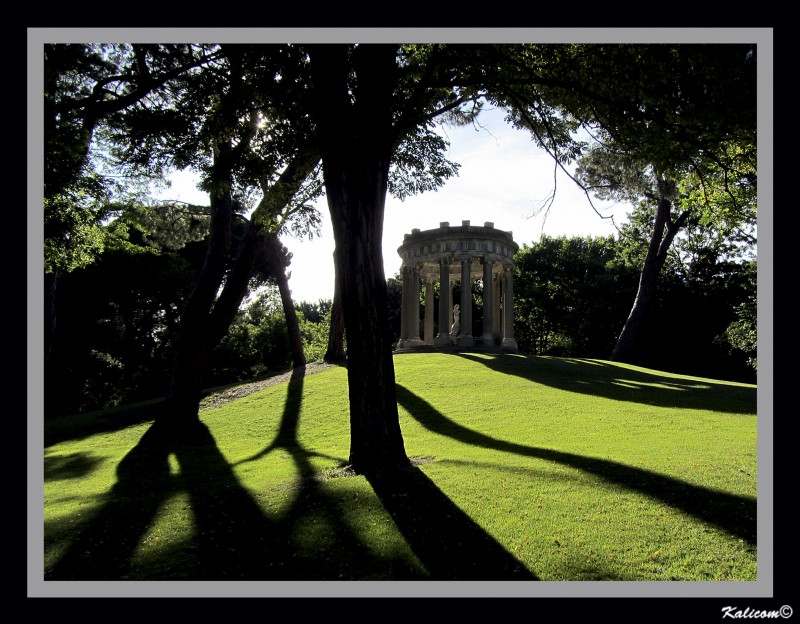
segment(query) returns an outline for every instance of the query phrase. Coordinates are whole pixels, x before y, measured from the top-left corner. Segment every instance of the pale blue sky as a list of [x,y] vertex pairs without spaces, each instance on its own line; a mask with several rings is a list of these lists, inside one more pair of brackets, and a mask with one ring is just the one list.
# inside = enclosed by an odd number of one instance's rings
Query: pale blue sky
[[[556,198],[546,218],[544,214],[534,215],[535,211],[554,189],[554,161],[532,142],[528,133],[507,126],[499,109],[483,112],[479,119],[484,128],[466,127],[444,129],[450,141],[449,159],[461,164],[459,176],[450,180],[439,190],[410,198],[403,202],[387,197],[383,242],[384,268],[387,278],[399,271],[400,261],[397,251],[405,234],[416,228],[424,230],[438,227],[443,220],[458,226],[465,219],[477,226],[491,220],[496,228],[513,232],[514,240],[521,246],[538,240],[542,233],[552,236],[567,235],[608,235],[616,232],[610,219],[601,219],[592,208],[584,193],[562,171],[558,172]],[[298,240],[287,235],[281,238],[292,253],[290,284],[294,301],[315,301],[333,297],[333,239],[326,201],[323,197],[317,204],[324,220],[321,236],[310,240]],[[164,193],[163,197],[207,205],[207,196],[196,190],[191,175],[180,175],[175,178],[172,188]],[[618,225],[624,223],[629,206],[592,199],[604,215],[614,214]]]

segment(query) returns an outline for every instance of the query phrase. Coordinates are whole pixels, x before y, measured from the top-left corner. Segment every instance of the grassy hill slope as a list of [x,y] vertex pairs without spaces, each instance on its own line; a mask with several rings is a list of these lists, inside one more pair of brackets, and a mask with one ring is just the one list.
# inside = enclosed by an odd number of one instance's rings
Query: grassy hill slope
[[297,371],[286,381],[200,414],[205,427],[186,445],[169,449],[148,439],[149,422],[87,434],[81,417],[82,437],[60,441],[45,448],[45,579],[339,579],[756,580],[756,387],[671,374],[603,361],[520,356],[426,354],[395,356],[398,402],[406,449],[417,468],[392,483],[353,475],[345,468],[349,442],[346,370],[334,367],[309,376]]

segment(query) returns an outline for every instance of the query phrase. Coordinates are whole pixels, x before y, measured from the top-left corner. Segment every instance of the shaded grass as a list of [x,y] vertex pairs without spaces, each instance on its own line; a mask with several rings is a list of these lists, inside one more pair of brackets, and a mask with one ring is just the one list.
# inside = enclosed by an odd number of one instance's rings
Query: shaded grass
[[345,369],[336,368],[306,377],[300,371],[283,383],[201,414],[203,425],[182,445],[165,445],[142,424],[54,444],[45,451],[45,567],[47,579],[473,579],[616,580],[755,580],[756,387],[674,375],[599,361],[511,356],[404,354],[395,358],[401,425],[408,454],[419,459],[417,467],[395,481],[371,481],[342,469],[350,447]]

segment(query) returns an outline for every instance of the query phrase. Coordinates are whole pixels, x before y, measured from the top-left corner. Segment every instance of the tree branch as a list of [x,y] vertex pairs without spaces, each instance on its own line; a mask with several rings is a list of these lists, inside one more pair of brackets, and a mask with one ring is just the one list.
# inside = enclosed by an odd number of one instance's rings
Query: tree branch
[[[605,215],[601,214],[594,204],[589,192],[591,187],[587,187],[579,181],[566,169],[557,156],[550,148],[535,128],[535,124],[519,101],[514,102],[515,109],[523,118],[529,130],[536,138],[539,144],[554,160],[556,164],[578,187],[582,189],[593,211],[602,219],[610,219],[615,228],[618,232],[619,229],[615,222],[613,215]],[[549,129],[548,124],[542,118],[541,122]],[[553,202],[555,198],[555,188],[553,194]],[[552,138],[552,132],[548,135]]]

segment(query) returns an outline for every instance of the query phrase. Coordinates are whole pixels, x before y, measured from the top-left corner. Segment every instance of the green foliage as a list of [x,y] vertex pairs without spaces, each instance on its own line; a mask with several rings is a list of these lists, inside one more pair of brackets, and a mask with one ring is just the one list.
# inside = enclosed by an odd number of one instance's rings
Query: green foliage
[[265,286],[250,301],[241,307],[233,321],[227,334],[213,352],[209,383],[213,386],[252,378],[265,373],[281,371],[291,368],[291,347],[284,313],[277,286]]
[[[682,145],[682,154],[667,147],[674,138],[666,128],[661,128],[661,144],[673,160],[663,159],[664,152],[652,148],[647,141],[637,144],[619,138],[607,129],[600,132],[600,139],[579,162],[575,177],[585,189],[604,199],[621,199],[634,202],[636,206],[620,236],[625,242],[624,253],[628,261],[637,260],[641,269],[639,287],[628,318],[613,351],[612,359],[653,365],[652,354],[641,344],[644,319],[652,323],[653,296],[666,278],[664,269],[683,268],[687,260],[709,267],[720,262],[748,256],[755,242],[756,195],[755,154],[755,123],[737,128],[717,127],[718,133],[703,146]],[[653,332],[667,332],[673,320],[662,316],[660,326],[653,325]],[[647,140],[656,141],[660,138],[656,132]],[[682,318],[684,314],[681,309],[674,318]]]
[[438,189],[451,177],[458,175],[459,164],[446,159],[444,155],[449,147],[449,143],[441,136],[434,133],[427,127],[420,127],[413,136],[405,138],[395,150],[389,174],[389,193],[402,201],[411,196]]
[[203,240],[208,236],[210,220],[208,207],[177,203],[160,202],[147,205],[135,204],[124,207],[116,220],[111,223],[110,227],[125,227],[134,229],[141,234],[142,242],[153,250],[177,250],[192,242]]
[[736,318],[719,338],[720,342],[726,343],[733,349],[743,352],[747,357],[747,362],[753,369],[757,371],[757,300],[756,296],[750,296],[747,301],[740,304],[735,308]]
[[314,323],[321,323],[325,318],[330,316],[331,310],[333,303],[331,299],[321,299],[316,302],[306,302],[308,301],[295,302],[295,306],[298,312],[308,321]]
[[579,161],[576,177],[581,184],[600,198],[626,201],[636,205],[639,212],[648,212],[650,223],[654,221],[655,207],[660,200],[668,200],[671,206],[670,219],[676,223],[683,212],[688,214],[687,226],[717,230],[719,236],[743,245],[752,245],[755,240],[754,231],[756,212],[756,184],[755,163],[751,160],[754,149],[749,146],[727,144],[723,147],[726,157],[724,166],[718,162],[707,163],[696,157],[674,163],[668,168],[658,170],[649,154],[636,151],[626,151],[608,142],[594,144]]
[[74,194],[70,193],[44,199],[44,264],[46,272],[67,272],[87,266],[103,251],[106,240],[106,231],[101,226],[101,222],[107,213],[107,207],[101,203],[93,201],[82,201],[86,195],[80,192]]
[[67,44],[47,44],[44,48],[44,124],[45,158],[44,197],[51,198],[68,195],[71,189],[78,189],[91,178],[91,170],[87,168],[87,157],[94,125],[87,117],[86,107],[95,99],[94,88],[104,77],[115,74],[119,69],[119,59],[112,51],[113,46]]
[[678,269],[663,275],[654,303],[643,324],[641,332],[641,344],[637,351],[637,359],[644,366],[658,366],[664,369],[687,374],[706,374],[720,378],[755,383],[754,369],[748,365],[746,353],[731,349],[718,338],[736,318],[736,308],[756,294],[755,267],[753,262],[727,259],[704,255],[683,265]]
[[592,190],[596,196],[602,199],[624,201],[634,203],[644,200],[655,201],[662,197],[671,201],[675,200],[675,185],[669,183],[662,171],[655,171],[651,163],[643,161],[638,153],[627,152],[610,146],[605,142],[593,144],[580,159],[576,172],[577,179],[586,187]]
[[[614,92],[630,81],[640,102],[624,105],[625,95],[618,102],[625,123],[615,127],[602,124],[594,133],[594,143],[579,160],[575,176],[580,184],[600,198],[627,201],[637,206],[622,233],[641,266],[651,241],[661,245],[682,228],[690,239],[697,227],[718,248],[728,244],[728,253],[742,256],[755,244],[756,186],[755,62],[754,51],[748,46],[676,46],[612,47],[600,46],[586,61],[588,72],[600,81],[590,88]],[[607,78],[593,72],[611,62],[621,64],[620,85],[608,84]],[[655,230],[657,205],[665,200],[669,205],[664,232]],[[739,102],[737,110],[714,108],[726,101]],[[601,106],[612,119],[619,112],[609,103]],[[654,66],[665,71],[657,78],[651,76]],[[654,80],[649,87],[638,82],[645,78]]]
[[[239,310],[228,333],[214,352],[212,367],[212,385],[241,381],[265,374],[285,371],[292,366],[291,348],[285,316],[277,286],[267,286],[261,288],[254,297]],[[323,300],[315,304],[306,302],[296,304],[304,354],[307,362],[321,361],[326,351],[330,326],[331,302]]]
[[[162,101],[141,101],[118,116],[105,136],[120,168],[127,173],[161,175],[173,170],[191,169],[201,176],[200,187],[208,193],[220,195],[230,190],[241,212],[255,210],[250,217],[273,234],[287,229],[298,236],[314,236],[319,230],[319,217],[313,204],[322,192],[320,170],[312,165],[300,187],[287,196],[277,188],[282,174],[312,142],[309,117],[296,111],[309,97],[307,84],[300,79],[284,79],[302,68],[305,62],[297,47],[277,45],[231,45],[189,46],[190,53],[199,59],[208,59],[198,69],[172,81],[169,96]],[[221,170],[228,172],[220,179]]]
[[[727,152],[730,145],[755,145],[756,119],[756,51],[753,45],[679,44],[675,45],[591,44],[587,45],[543,46],[538,51],[554,71],[548,77],[547,92],[587,128],[603,130],[603,143],[613,143],[620,151],[637,156],[637,160],[651,164],[658,173],[674,171],[692,162],[701,167],[713,162],[730,170],[737,168]],[[748,158],[755,166],[755,150],[748,151]]]
[[755,245],[755,232],[757,197],[757,174],[755,158],[755,145],[744,141],[740,143],[729,143],[723,146],[724,158],[721,162],[702,162],[693,167],[679,180],[678,208],[693,212],[693,222],[702,227],[715,230],[720,236],[741,247]]
[[307,362],[313,362],[322,360],[327,350],[330,328],[330,317],[331,311],[329,308],[324,317],[318,322],[314,322],[299,314],[300,331],[302,336],[304,353]]
[[[114,205],[115,217],[106,226],[100,226],[105,248],[91,263],[60,277],[57,305],[59,328],[51,362],[45,378],[46,397],[61,396],[59,401],[48,400],[48,416],[115,405],[121,402],[154,397],[166,391],[182,310],[205,257],[208,217],[206,208],[182,205],[163,204],[151,205]],[[224,383],[250,377],[264,371],[264,344],[256,351],[257,337],[247,326],[237,325],[212,366],[212,380]],[[271,347],[282,352],[271,365],[273,369],[283,369],[285,349],[279,338]],[[271,334],[280,336],[285,327],[282,312]],[[271,276],[259,273],[251,284],[256,287]],[[234,249],[244,227],[234,228]]]
[[187,46],[158,46],[114,44],[47,44],[44,53],[44,211],[45,267],[46,272],[73,270],[91,263],[103,249],[105,231],[100,227],[113,211],[109,204],[116,185],[97,168],[98,161],[108,159],[102,150],[96,152],[98,138],[109,136],[109,124],[118,119],[126,108],[142,106],[146,97],[149,106],[162,106],[169,100],[165,87],[168,81],[205,62],[201,51],[196,57]]
[[521,350],[529,353],[583,357],[608,357],[628,310],[629,302],[636,288],[636,272],[618,260],[616,243],[613,238],[544,237],[532,246],[523,245],[515,258],[515,336]]

